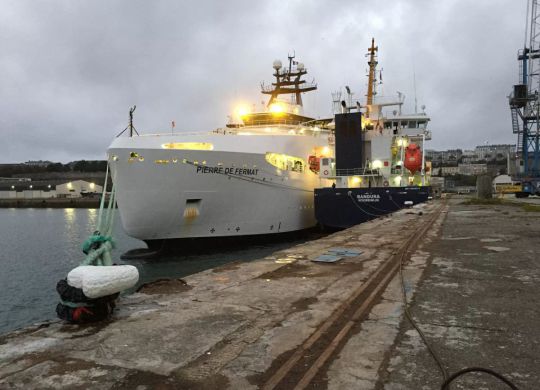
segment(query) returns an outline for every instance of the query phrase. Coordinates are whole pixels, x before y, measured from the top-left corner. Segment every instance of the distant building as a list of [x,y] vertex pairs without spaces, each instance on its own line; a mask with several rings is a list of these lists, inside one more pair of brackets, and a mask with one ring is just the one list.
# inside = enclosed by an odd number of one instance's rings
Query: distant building
[[466,164],[470,164],[475,162],[479,160],[478,157],[477,153],[473,150],[464,150],[462,154],[461,162]]
[[56,196],[56,192],[54,186],[41,184],[39,185],[33,184],[30,182],[26,182],[24,183],[6,183],[0,184],[0,199],[41,199],[52,198]]
[[488,172],[487,164],[459,164],[458,167],[458,173],[464,175],[474,175],[474,176],[483,174]]
[[495,144],[493,145],[482,145],[476,146],[474,150],[451,149],[447,150],[439,151],[428,149],[425,152],[426,159],[433,162],[434,167],[454,166],[460,163],[467,164],[482,163],[487,162],[502,165],[508,158],[513,159],[516,153],[516,145],[510,144]]
[[81,180],[76,180],[67,183],[61,184],[56,186],[56,196],[60,198],[71,198],[78,197],[87,196],[95,194],[99,194],[103,191],[103,187],[98,185],[94,183]]
[[47,160],[43,161],[44,160],[39,160],[35,161],[28,161],[23,164],[29,166],[42,167],[46,167],[51,164],[52,164],[52,162]]
[[441,167],[439,171],[442,176],[454,175],[459,173],[459,167],[457,166],[453,166],[449,167]]
[[426,150],[426,159],[432,161],[433,166],[456,165],[461,158],[462,154],[462,149],[449,149],[451,150],[440,151],[430,150]]
[[495,144],[493,145],[483,145],[475,147],[475,153],[477,156],[477,161],[483,160],[490,161],[505,161],[508,156],[513,156],[516,152],[516,144]]

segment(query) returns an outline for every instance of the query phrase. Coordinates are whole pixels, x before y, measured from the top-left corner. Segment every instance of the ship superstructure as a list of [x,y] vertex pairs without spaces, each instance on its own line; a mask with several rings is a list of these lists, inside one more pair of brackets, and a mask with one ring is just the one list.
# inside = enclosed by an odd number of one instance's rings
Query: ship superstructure
[[400,93],[395,97],[377,97],[377,55],[378,49],[373,39],[371,46],[368,50],[369,64],[368,85],[365,104],[352,104],[350,89],[347,87],[348,100],[341,100],[341,93],[334,93],[335,106],[342,111],[335,116],[335,158],[322,158],[320,162],[320,177],[332,180],[333,186],[315,190],[316,215],[320,223],[327,226],[347,227],[387,213],[403,207],[406,202],[412,204],[427,200],[430,177],[429,173],[430,165],[424,161],[424,143],[431,138],[431,132],[426,128],[430,118],[425,114],[423,106],[421,113],[403,114],[404,95]]
[[189,133],[183,132],[140,135],[131,133],[129,137],[116,137],[108,151],[112,172],[116,185],[119,211],[124,229],[131,236],[151,243],[165,239],[233,236],[267,234],[298,230],[314,226],[313,189],[326,181],[308,161],[332,156],[330,120],[316,120],[303,114],[302,94],[317,89],[317,84],[303,81],[307,71],[304,65],[295,61],[293,56],[289,56],[289,65],[284,68],[279,60],[273,63],[275,81],[270,85],[261,85],[263,93],[271,96],[264,110],[253,112],[249,109],[238,110],[236,118],[224,127],[204,133]]

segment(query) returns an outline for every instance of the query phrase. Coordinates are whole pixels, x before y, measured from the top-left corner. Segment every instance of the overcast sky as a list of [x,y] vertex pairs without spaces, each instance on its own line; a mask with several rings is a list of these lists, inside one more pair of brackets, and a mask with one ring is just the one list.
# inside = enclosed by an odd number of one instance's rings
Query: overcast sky
[[331,114],[331,92],[349,85],[358,99],[364,99],[366,88],[366,50],[374,36],[380,49],[379,64],[383,69],[382,96],[405,92],[407,111],[414,111],[414,72],[419,107],[425,104],[433,136],[429,148],[470,148],[483,143],[516,143],[511,128],[507,97],[518,76],[517,50],[523,46],[526,0],[434,0],[244,1],[149,1],[76,0],[56,1],[0,0],[0,163],[43,159],[66,162],[81,159],[103,159],[109,143],[127,124],[129,106],[136,104],[135,125],[140,132],[170,131],[170,122],[176,120],[176,131],[204,131],[225,125],[229,112],[239,103],[260,103],[265,98],[259,92],[260,81],[270,82],[274,58],[286,61],[287,53],[294,52],[320,87],[304,97],[305,112],[322,118]]

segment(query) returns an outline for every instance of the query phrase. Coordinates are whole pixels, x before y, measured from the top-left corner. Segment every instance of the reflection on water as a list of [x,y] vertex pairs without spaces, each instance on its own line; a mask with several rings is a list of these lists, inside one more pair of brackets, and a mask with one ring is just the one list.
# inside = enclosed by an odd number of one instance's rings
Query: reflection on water
[[[58,298],[55,289],[56,283],[85,258],[80,248],[83,241],[95,230],[99,210],[91,209],[0,209],[0,236],[2,240],[0,257],[0,333],[35,322],[55,317],[55,308]],[[158,261],[143,261],[129,262],[139,269],[142,283],[161,278],[178,278],[233,261],[247,261],[265,256],[274,251],[291,246],[307,239],[306,238],[261,245],[245,245],[239,248],[220,248],[219,252],[200,254],[178,254],[164,258]],[[117,263],[124,263],[119,260],[120,255],[130,249],[144,247],[144,242],[128,237],[122,230],[118,216],[115,220],[113,236],[117,245],[113,257]]]

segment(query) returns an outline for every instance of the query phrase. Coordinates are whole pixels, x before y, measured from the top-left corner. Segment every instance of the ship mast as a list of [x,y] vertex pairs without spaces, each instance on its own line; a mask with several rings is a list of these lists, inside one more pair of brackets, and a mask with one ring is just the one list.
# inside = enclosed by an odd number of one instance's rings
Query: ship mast
[[368,60],[369,70],[368,81],[367,100],[366,104],[367,108],[366,117],[369,117],[369,113],[371,106],[373,103],[373,98],[376,93],[376,67],[378,63],[376,56],[376,52],[378,51],[378,47],[374,43],[374,38],[372,38],[372,43],[370,48],[368,48],[369,62]]
[[316,90],[318,85],[313,82],[307,84],[305,80],[301,80],[302,76],[306,75],[307,71],[302,63],[294,61],[295,55],[288,55],[289,62],[288,69],[283,69],[282,66],[281,61],[278,60],[274,61],[273,67],[276,71],[273,75],[277,80],[270,85],[261,84],[261,93],[271,95],[267,106],[270,107],[281,94],[294,94],[295,98],[294,103],[302,107],[302,100],[301,93]]

